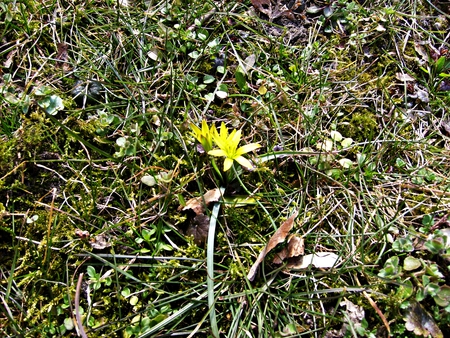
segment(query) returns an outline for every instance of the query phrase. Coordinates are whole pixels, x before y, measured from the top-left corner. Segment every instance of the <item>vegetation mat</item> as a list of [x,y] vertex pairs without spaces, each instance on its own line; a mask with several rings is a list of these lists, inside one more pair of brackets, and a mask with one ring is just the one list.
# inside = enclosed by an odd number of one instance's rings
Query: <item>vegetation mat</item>
[[0,2],[0,170],[0,336],[5,337],[48,337],[71,336],[94,337],[442,337],[450,335],[450,112],[449,2],[428,0],[384,1],[319,1],[250,0],[239,1],[67,0],[7,1]]

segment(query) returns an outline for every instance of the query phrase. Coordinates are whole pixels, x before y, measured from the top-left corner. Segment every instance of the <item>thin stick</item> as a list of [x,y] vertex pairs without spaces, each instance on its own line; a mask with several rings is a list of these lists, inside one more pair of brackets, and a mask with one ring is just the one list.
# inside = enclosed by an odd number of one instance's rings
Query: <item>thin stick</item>
[[79,310],[80,291],[83,278],[83,274],[82,272],[79,276],[76,288],[75,301],[75,310],[77,325],[79,329],[80,333],[83,338],[88,338],[84,329],[81,318]]

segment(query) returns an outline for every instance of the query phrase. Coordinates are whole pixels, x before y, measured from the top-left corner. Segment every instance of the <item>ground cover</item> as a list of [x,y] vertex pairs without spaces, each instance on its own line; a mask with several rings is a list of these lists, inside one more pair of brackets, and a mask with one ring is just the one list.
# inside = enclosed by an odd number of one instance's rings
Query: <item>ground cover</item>
[[155,337],[171,336],[204,337],[443,337],[449,334],[450,290],[449,254],[450,156],[449,4],[437,1],[281,1],[273,0],[231,1],[52,1],[0,2],[1,37],[0,60],[0,334],[6,337],[68,336]]

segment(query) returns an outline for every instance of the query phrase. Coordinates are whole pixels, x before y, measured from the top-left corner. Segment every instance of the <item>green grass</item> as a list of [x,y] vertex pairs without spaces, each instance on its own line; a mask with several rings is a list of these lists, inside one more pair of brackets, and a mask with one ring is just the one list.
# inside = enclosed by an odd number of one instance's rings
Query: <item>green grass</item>
[[[254,10],[250,2],[134,1],[129,7],[118,2],[53,2],[0,3],[1,38],[0,133],[0,335],[7,337],[75,336],[81,323],[88,337],[176,337],[385,337],[411,337],[424,328],[406,315],[414,308],[428,325],[431,337],[447,336],[450,316],[448,257],[450,136],[444,125],[449,123],[450,93],[442,88],[448,81],[450,64],[445,53],[449,21],[448,8],[421,0],[358,2],[309,3],[293,23],[286,19],[270,20]],[[200,126],[203,118],[211,125],[243,130],[241,145],[257,142],[263,147],[245,156],[256,164],[252,172],[235,165],[229,175],[218,175],[209,155],[200,153],[189,124]],[[329,252],[340,256],[334,268],[291,269],[271,262],[284,243],[269,253],[252,282],[246,278],[250,268],[279,226],[297,210],[298,215],[291,233],[305,239],[305,254]],[[181,210],[188,200],[215,188],[226,189],[221,199],[210,203],[204,214],[211,220],[209,239],[201,241],[185,235],[188,228],[198,227],[193,210]],[[219,169],[223,159],[215,158]],[[361,316],[354,318],[351,307]]]

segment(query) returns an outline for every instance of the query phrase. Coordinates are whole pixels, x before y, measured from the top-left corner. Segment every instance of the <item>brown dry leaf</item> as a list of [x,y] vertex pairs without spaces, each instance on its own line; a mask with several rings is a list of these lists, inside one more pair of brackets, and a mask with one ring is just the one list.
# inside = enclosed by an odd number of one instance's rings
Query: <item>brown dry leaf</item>
[[406,321],[405,326],[408,331],[413,331],[415,335],[422,335],[426,337],[430,335],[434,338],[442,338],[444,337],[442,332],[434,320],[426,310],[417,302],[411,302],[407,310],[406,315],[404,319]]
[[66,71],[70,70],[70,67],[68,63],[68,45],[64,43],[58,43],[57,46],[57,53],[56,60],[58,60],[59,61],[55,64],[58,68],[62,68],[65,72]]
[[287,257],[294,257],[304,255],[304,239],[300,237],[294,235],[290,237],[288,241],[287,252],[288,253]]
[[185,211],[190,209],[194,211],[197,215],[200,215],[204,213],[206,206],[212,202],[218,202],[221,196],[220,190],[219,188],[215,188],[206,192],[204,195],[199,197],[193,198],[187,201],[186,206],[184,206],[181,210]]
[[250,269],[247,278],[251,281],[253,281],[255,277],[257,269],[260,264],[264,259],[267,254],[278,244],[283,242],[288,234],[292,228],[296,217],[298,215],[298,211],[297,211],[284,222],[282,224],[270,239],[268,243],[264,249],[260,253],[257,259]]
[[352,322],[353,326],[360,326],[362,321],[365,317],[365,312],[363,307],[358,305],[356,305],[349,300],[344,298],[344,301],[340,302],[339,306],[344,307],[345,305],[346,309],[345,312],[347,313],[346,320]]
[[91,239],[89,243],[93,249],[102,250],[106,248],[111,246],[111,243],[105,234],[100,234]]
[[428,58],[429,58],[427,50],[425,45],[424,42],[416,42],[414,45],[414,47],[416,52],[422,59],[421,61],[424,63],[428,63]]
[[194,242],[196,245],[200,245],[206,241],[208,235],[209,229],[210,220],[208,216],[202,214],[200,215],[196,215],[192,221],[189,225],[186,231],[186,235],[189,236],[193,236],[194,238]]
[[282,263],[286,258],[290,258],[300,256],[304,254],[304,239],[295,235],[291,235],[288,239],[288,245],[284,248],[278,253],[276,255],[273,260],[274,265],[275,264],[282,264]]
[[399,81],[406,82],[413,82],[416,80],[413,77],[406,73],[402,73],[398,72],[395,75],[395,76]]
[[314,254],[309,254],[298,258],[289,262],[286,267],[290,269],[306,269],[311,265],[316,268],[331,268],[336,265],[339,258],[339,256],[333,253],[327,252],[318,252]]
[[255,9],[268,16],[271,22],[279,17],[284,16],[291,20],[295,19],[293,12],[286,7],[286,5],[281,4],[281,0],[250,0]]
[[12,51],[8,53],[6,59],[3,64],[4,68],[10,68],[11,64],[13,63],[14,57],[18,50],[14,49]]

